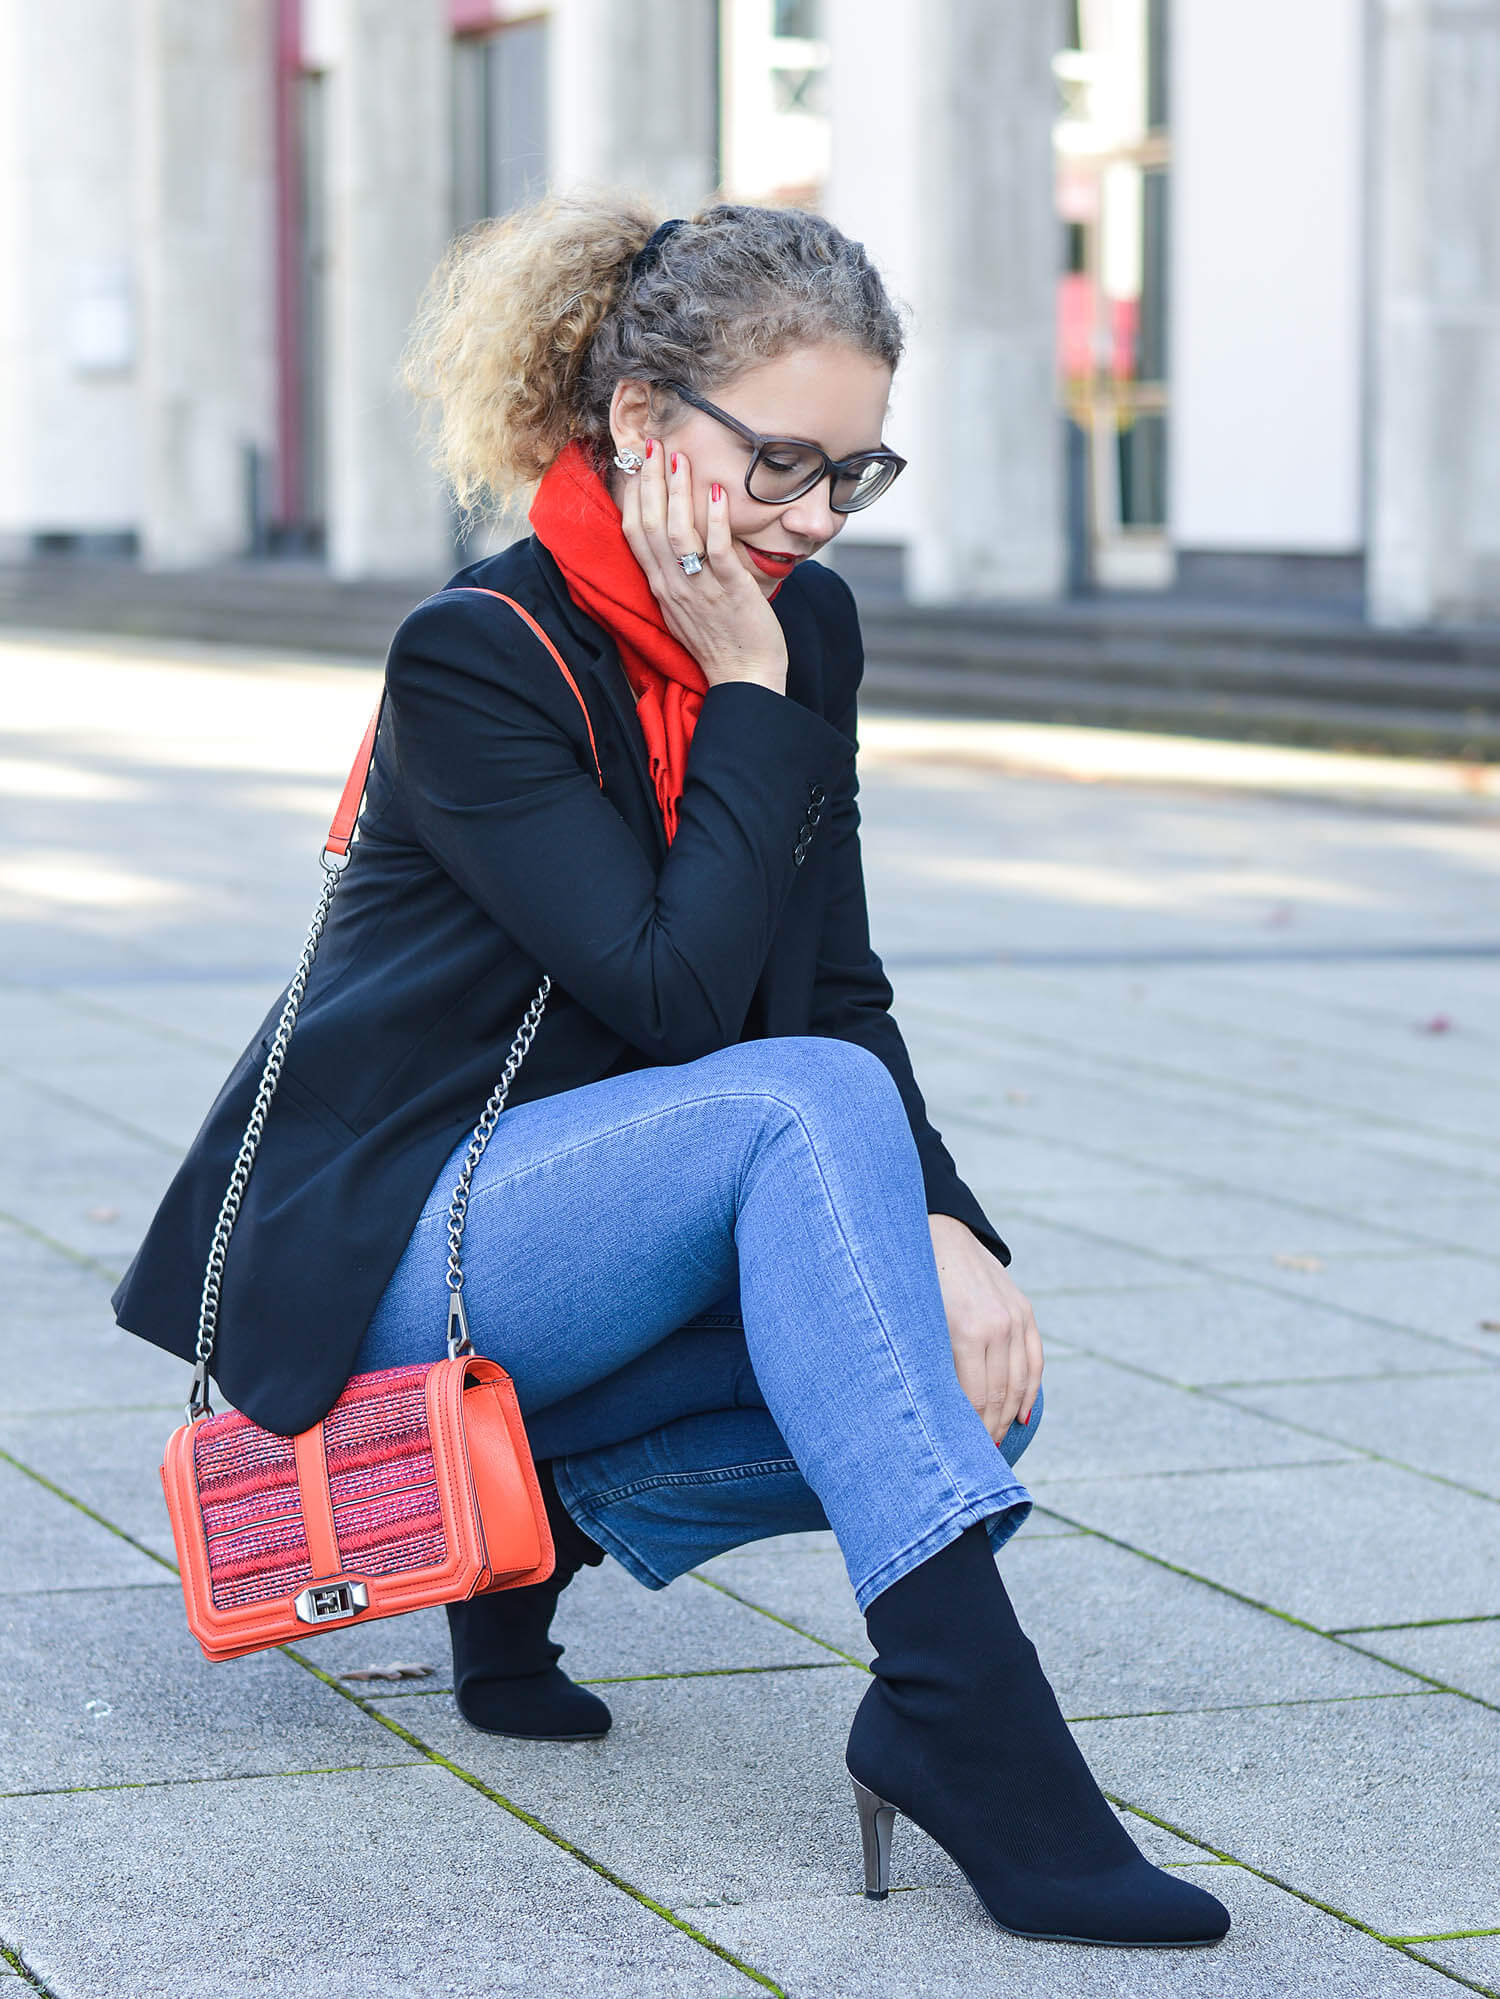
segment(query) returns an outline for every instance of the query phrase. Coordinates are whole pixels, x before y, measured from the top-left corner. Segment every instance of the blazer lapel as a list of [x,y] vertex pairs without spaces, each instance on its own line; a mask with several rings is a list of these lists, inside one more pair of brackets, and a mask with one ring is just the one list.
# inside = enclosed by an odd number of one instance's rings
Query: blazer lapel
[[568,592],[563,574],[549,551],[533,535],[532,544],[538,567],[555,603],[558,618],[577,643],[583,675],[616,718],[620,740],[625,744],[631,772],[649,809],[646,820],[658,833],[659,859],[665,856],[666,843],[642,731],[636,714],[634,696],[611,635],[579,608]]

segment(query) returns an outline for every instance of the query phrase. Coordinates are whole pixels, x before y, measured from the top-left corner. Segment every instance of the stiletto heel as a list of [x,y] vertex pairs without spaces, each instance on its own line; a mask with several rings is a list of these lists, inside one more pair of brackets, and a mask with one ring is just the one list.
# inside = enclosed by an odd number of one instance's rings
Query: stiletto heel
[[865,1876],[864,1893],[867,1899],[880,1900],[888,1896],[890,1857],[896,1808],[865,1786],[850,1772],[860,1824]]
[[981,1524],[969,1528],[870,1600],[865,1619],[876,1654],[870,1684],[852,1720],[846,1755],[861,1820],[868,1897],[881,1899],[888,1891],[890,1831],[898,1809],[937,1843],[966,1875],[988,1913],[1004,1929],[1022,1936],[1114,1946],[1175,1947],[1214,1944],[1230,1927],[1229,1911],[1208,1891],[1147,1861],[1098,1788],[1009,1601]]

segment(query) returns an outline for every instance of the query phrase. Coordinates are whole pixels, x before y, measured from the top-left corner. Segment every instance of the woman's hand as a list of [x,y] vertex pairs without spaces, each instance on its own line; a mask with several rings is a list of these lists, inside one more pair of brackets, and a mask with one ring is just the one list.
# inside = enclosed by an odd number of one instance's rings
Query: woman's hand
[[[626,480],[621,517],[626,539],[646,575],[670,632],[697,660],[711,685],[750,679],[784,694],[787,664],[784,635],[769,602],[734,549],[723,487],[713,487],[707,504],[707,537],[701,537],[696,524],[691,469],[684,453],[667,453],[659,439],[650,439],[642,471]],[[695,576],[685,576],[676,557],[692,550],[704,553],[704,568]]]
[[957,1375],[960,1385],[997,1445],[1017,1417],[1029,1419],[1044,1368],[1041,1342],[1030,1302],[1010,1278],[1005,1268],[963,1223],[951,1216],[930,1214],[929,1222]]

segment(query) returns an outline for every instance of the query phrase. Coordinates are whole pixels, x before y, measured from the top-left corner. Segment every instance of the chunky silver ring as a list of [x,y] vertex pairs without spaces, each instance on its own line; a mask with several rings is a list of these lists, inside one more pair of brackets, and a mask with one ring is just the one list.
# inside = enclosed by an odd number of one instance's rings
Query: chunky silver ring
[[693,550],[685,554],[679,555],[678,559],[683,572],[687,576],[697,575],[702,570],[703,564],[701,554]]

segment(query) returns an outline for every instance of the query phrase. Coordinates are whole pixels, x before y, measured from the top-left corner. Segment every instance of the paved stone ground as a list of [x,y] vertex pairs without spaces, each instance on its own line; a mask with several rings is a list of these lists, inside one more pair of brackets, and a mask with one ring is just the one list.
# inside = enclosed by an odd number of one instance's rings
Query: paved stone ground
[[[827,1538],[761,1544],[652,1596],[607,1567],[570,1590],[563,1625],[573,1671],[608,1687],[618,1724],[600,1745],[527,1747],[479,1736],[455,1717],[437,1613],[221,1667],[204,1665],[183,1629],[155,1466],[184,1395],[183,1369],[113,1329],[105,1298],[232,1057],[289,969],[317,886],[317,841],[375,684],[368,669],[252,664],[232,651],[9,639],[0,650],[0,783],[10,827],[0,858],[0,1360],[0,1987],[74,1998],[527,1993],[541,1999],[714,1999],[771,1988],[802,1999],[1411,1993],[1500,1990],[1500,1273],[1499,848],[1493,802],[1380,804],[1322,770],[1326,798],[1157,783],[1071,782],[913,750],[891,719],[871,727],[867,843],[878,928],[937,1119],[1010,1240],[1049,1346],[1047,1419],[1025,1465],[1039,1508],[1004,1560],[1010,1584],[1094,1766],[1146,1850],[1218,1891],[1236,1926],[1213,1953],[1124,1953],[1028,1943],[997,1933],[942,1853],[903,1825],[891,1901],[864,1903],[839,1747],[863,1681],[864,1631]],[[393,1682],[340,1676],[395,1661],[431,1664],[431,1677]]]

